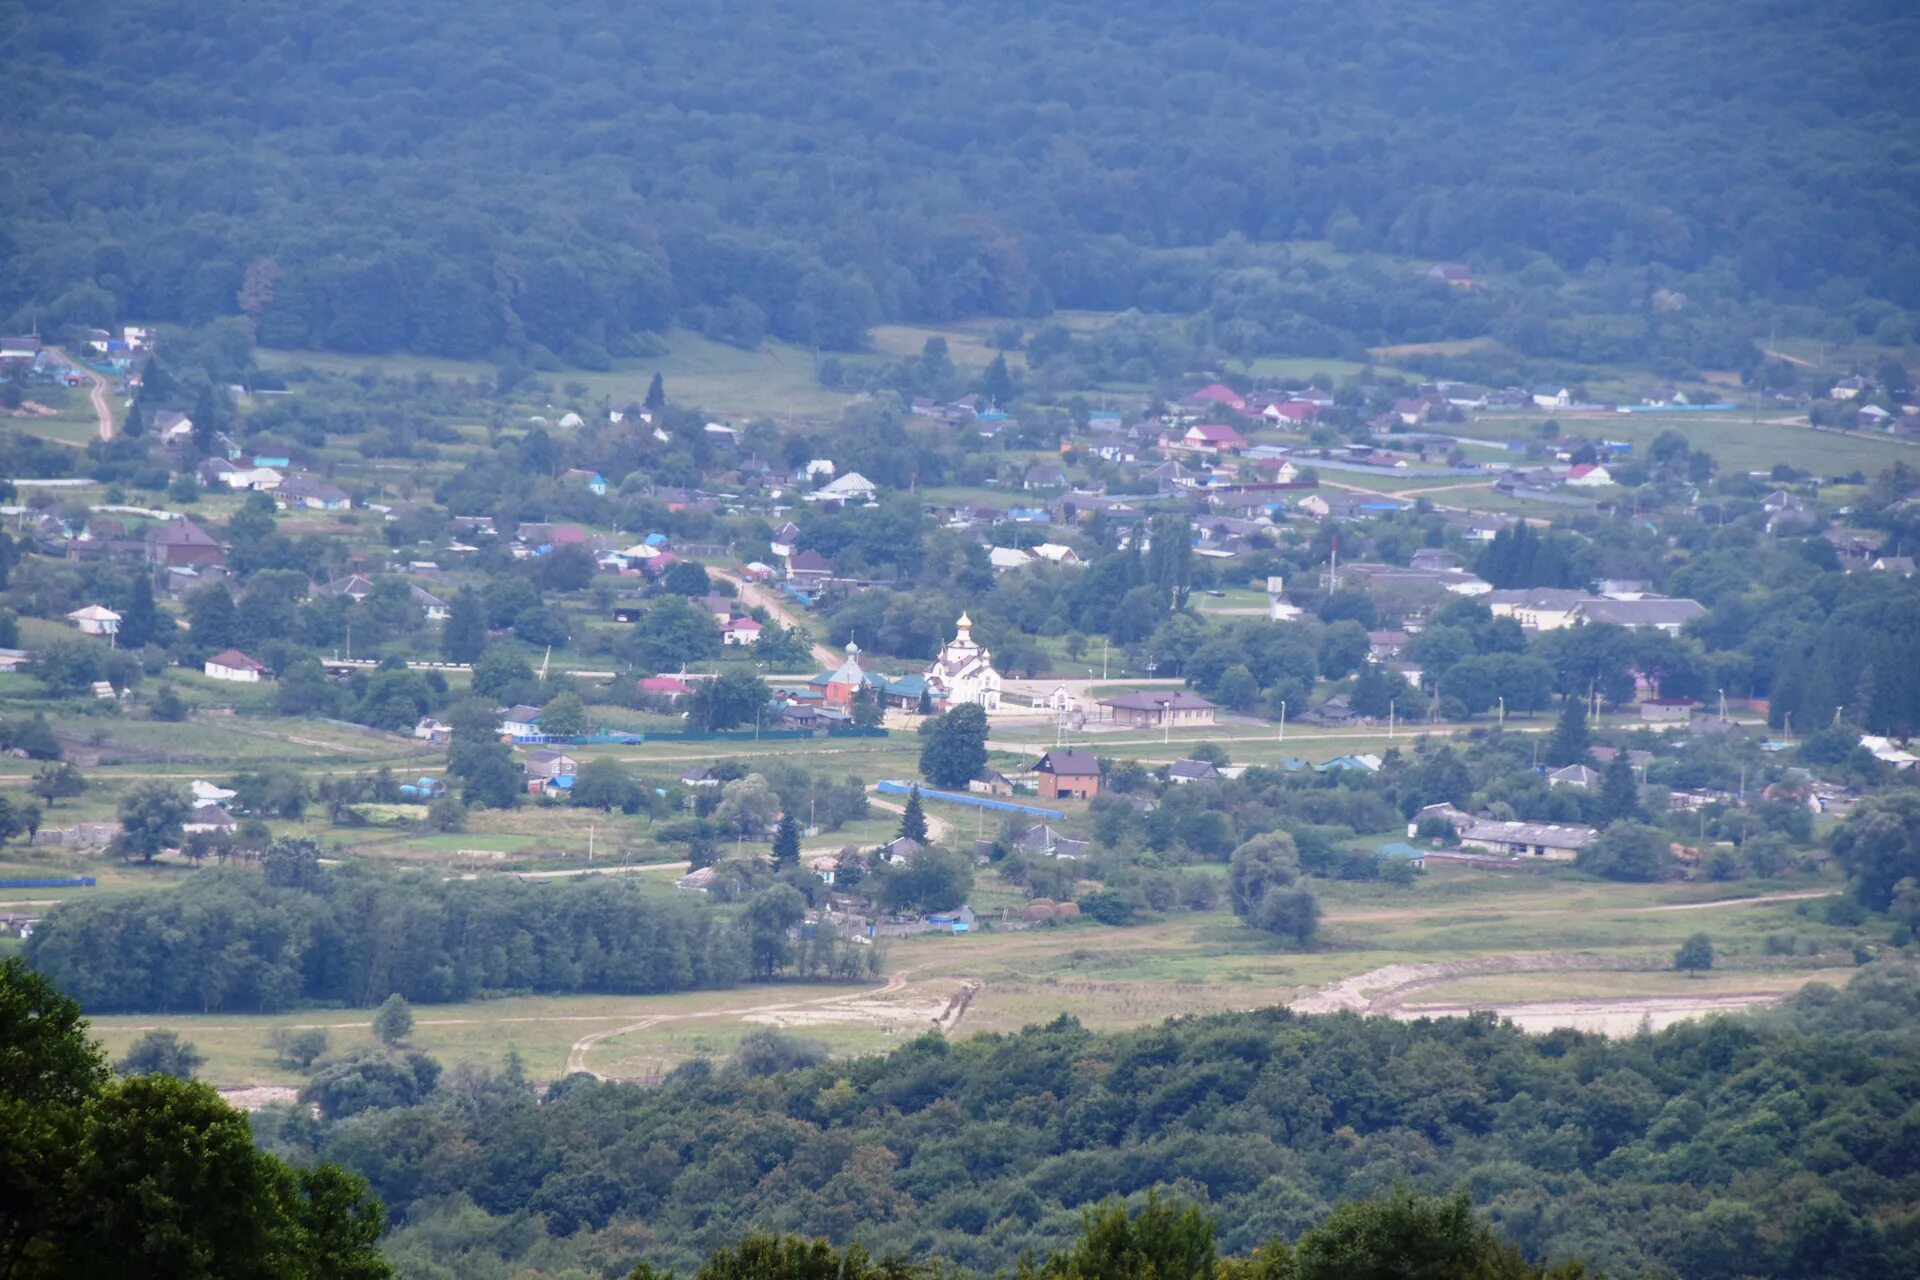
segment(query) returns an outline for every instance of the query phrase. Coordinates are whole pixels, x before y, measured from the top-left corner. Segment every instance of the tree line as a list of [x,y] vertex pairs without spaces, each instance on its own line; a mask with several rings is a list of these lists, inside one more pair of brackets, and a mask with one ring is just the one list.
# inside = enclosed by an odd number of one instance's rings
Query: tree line
[[531,885],[507,878],[449,882],[421,877],[389,877],[350,869],[322,872],[309,852],[268,849],[263,873],[209,869],[173,894],[69,902],[52,910],[27,944],[27,960],[91,1011],[264,1012],[315,1003],[369,1008],[394,993],[420,1003],[460,1001],[491,991],[649,993],[732,986],[749,976],[748,958],[733,920],[713,907],[623,879],[589,878]]

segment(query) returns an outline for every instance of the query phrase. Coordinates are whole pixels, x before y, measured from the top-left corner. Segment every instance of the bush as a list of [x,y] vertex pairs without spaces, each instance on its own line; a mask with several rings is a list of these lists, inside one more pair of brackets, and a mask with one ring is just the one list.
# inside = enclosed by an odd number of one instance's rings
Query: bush
[[127,1054],[115,1067],[122,1075],[164,1075],[183,1080],[191,1079],[206,1058],[189,1042],[182,1041],[173,1031],[155,1030],[142,1036],[131,1045]]
[[397,993],[388,996],[376,1012],[372,1020],[373,1035],[385,1045],[394,1045],[403,1040],[413,1028],[414,1019],[409,1002]]
[[277,1027],[270,1033],[269,1046],[274,1052],[277,1061],[283,1066],[304,1070],[308,1068],[327,1051],[329,1040],[327,1032],[323,1028],[313,1027],[297,1028]]

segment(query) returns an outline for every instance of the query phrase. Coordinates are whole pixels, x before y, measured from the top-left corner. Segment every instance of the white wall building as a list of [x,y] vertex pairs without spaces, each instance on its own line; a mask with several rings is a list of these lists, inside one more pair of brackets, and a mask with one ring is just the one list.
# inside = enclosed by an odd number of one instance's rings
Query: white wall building
[[975,704],[990,712],[1000,708],[1003,684],[1001,675],[992,667],[989,651],[972,640],[970,618],[963,613],[958,620],[955,638],[944,647],[936,661],[926,669],[924,676],[938,698],[948,705]]

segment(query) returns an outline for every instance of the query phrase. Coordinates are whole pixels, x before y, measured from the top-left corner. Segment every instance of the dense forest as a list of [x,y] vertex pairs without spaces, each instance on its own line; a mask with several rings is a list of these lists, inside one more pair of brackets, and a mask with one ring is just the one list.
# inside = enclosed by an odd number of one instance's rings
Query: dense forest
[[[1725,357],[1728,335],[1693,319],[1757,300],[1794,305],[1774,318],[1901,340],[1920,301],[1920,192],[1913,183],[1915,83],[1904,61],[1920,35],[1920,15],[1901,2],[1549,5],[1500,0],[1237,3],[1173,9],[1139,0],[1104,3],[690,3],[646,16],[606,3],[252,4],[232,13],[104,0],[81,21],[52,0],[26,0],[0,24],[0,315],[49,324],[250,316],[263,344],[473,356],[518,350],[600,365],[675,323],[746,345],[769,335],[830,348],[854,348],[877,319],[1044,314],[1057,307],[1207,313],[1225,350],[1265,344],[1321,353],[1357,342],[1496,334],[1525,350],[1591,358],[1658,348]],[[1494,288],[1465,291],[1343,255],[1371,252],[1476,262]],[[1558,288],[1580,274],[1605,324],[1569,312]],[[1304,241],[1333,248],[1297,256],[1282,245]]]
[[1708,1020],[1616,1042],[1567,1031],[1532,1037],[1488,1017],[1408,1023],[1346,1015],[1304,1019],[1279,1010],[1191,1019],[1119,1034],[1092,1034],[1067,1017],[1013,1036],[924,1037],[890,1055],[785,1070],[807,1056],[758,1050],[725,1064],[692,1063],[652,1090],[571,1077],[552,1086],[545,1102],[473,1068],[423,1103],[317,1122],[304,1111],[267,1111],[257,1122],[267,1148],[304,1160],[319,1156],[365,1175],[400,1224],[387,1249],[413,1276],[507,1276],[516,1262],[555,1271],[611,1255],[682,1267],[750,1230],[790,1231],[994,1271],[1072,1238],[1084,1207],[1159,1189],[1219,1216],[1222,1248],[1240,1254],[1311,1227],[1334,1202],[1388,1191],[1463,1188],[1530,1257],[1581,1257],[1609,1275],[1884,1277],[1920,1269],[1920,1056],[1915,1055],[1920,986],[1910,962],[1890,958],[1861,972],[1844,992],[1814,985],[1777,1014]]

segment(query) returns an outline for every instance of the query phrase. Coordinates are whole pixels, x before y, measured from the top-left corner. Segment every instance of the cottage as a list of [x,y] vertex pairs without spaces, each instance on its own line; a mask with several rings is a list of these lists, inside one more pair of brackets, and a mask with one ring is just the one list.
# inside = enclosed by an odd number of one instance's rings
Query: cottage
[[1216,721],[1217,704],[1180,688],[1126,694],[1102,700],[1097,704],[1107,709],[1108,717],[1116,723],[1134,727],[1189,727],[1213,725]]
[[1404,842],[1395,841],[1377,848],[1372,855],[1375,860],[1383,865],[1404,864],[1411,866],[1416,872],[1425,870],[1426,852]]
[[501,712],[501,732],[509,737],[520,738],[536,736],[540,733],[538,725],[541,709],[525,704],[517,704]]
[[1044,490],[1063,489],[1068,486],[1069,480],[1064,470],[1057,465],[1049,463],[1036,463],[1027,469],[1023,477],[1023,488],[1030,490]]
[[97,604],[93,604],[70,612],[67,617],[83,635],[112,637],[117,635],[121,620],[121,614]]
[[834,568],[832,562],[816,550],[809,548],[798,551],[788,558],[787,578],[797,586],[818,586],[834,576]]
[[749,617],[733,617],[722,628],[721,634],[723,646],[747,646],[756,643],[760,637],[763,629],[759,622]]
[[231,813],[217,803],[208,802],[196,805],[189,820],[183,824],[183,830],[189,834],[207,834],[231,832],[237,829],[238,823]]
[[686,682],[677,678],[668,676],[643,677],[638,683],[638,690],[643,694],[675,701],[691,692],[691,686]]
[[203,667],[204,673],[211,678],[230,681],[251,683],[261,681],[267,674],[267,667],[237,650],[228,649],[207,659]]
[[1566,474],[1563,482],[1570,487],[1599,487],[1614,484],[1611,474],[1603,465],[1587,463],[1573,466]]
[[694,765],[687,768],[680,777],[682,786],[702,788],[720,786],[721,780],[712,769],[704,766]]
[[451,742],[451,726],[430,715],[418,721],[413,730],[413,737],[418,740],[439,743]]
[[529,776],[550,779],[574,776],[578,771],[578,760],[564,752],[551,750],[533,752],[527,759],[526,769]]
[[1533,404],[1537,407],[1556,409],[1569,408],[1572,403],[1571,390],[1565,387],[1548,384],[1533,388],[1530,395]]
[[1016,836],[1013,842],[1015,848],[1023,852],[1044,854],[1068,860],[1077,860],[1085,856],[1089,848],[1089,841],[1064,836],[1045,822],[1033,826]]
[[1643,723],[1670,724],[1685,725],[1690,721],[1696,704],[1692,698],[1676,697],[1644,699],[1639,703],[1640,717]]
[[224,553],[219,543],[192,521],[181,519],[158,524],[149,528],[145,537],[146,557],[151,564],[170,566],[225,564]]
[[1041,798],[1055,799],[1069,796],[1082,799],[1090,799],[1099,794],[1103,775],[1099,760],[1091,754],[1065,751],[1053,751],[1043,755],[1034,767]]
[[877,493],[877,486],[856,471],[838,477],[805,496],[808,501],[820,501],[864,503],[872,501]]
[[275,502],[284,507],[311,510],[335,511],[351,509],[351,497],[338,487],[312,477],[296,475],[283,479],[273,491]]
[[1012,782],[1003,774],[992,770],[988,770],[971,779],[968,784],[968,792],[999,797],[1011,796],[1013,792]]
[[1169,782],[1179,786],[1201,781],[1216,781],[1222,776],[1215,765],[1207,761],[1182,758],[1174,760],[1168,767],[1167,777]]
[[1184,432],[1179,441],[1185,447],[1194,451],[1233,454],[1247,448],[1248,441],[1232,426],[1218,423],[1194,424]]
[[1549,787],[1568,786],[1583,790],[1598,791],[1601,781],[1600,773],[1588,766],[1583,764],[1575,764],[1553,770],[1546,775]]

